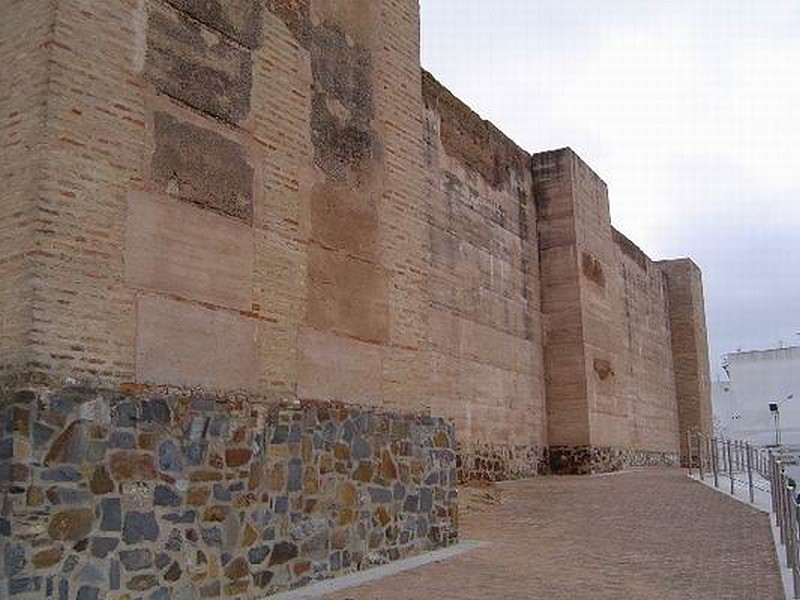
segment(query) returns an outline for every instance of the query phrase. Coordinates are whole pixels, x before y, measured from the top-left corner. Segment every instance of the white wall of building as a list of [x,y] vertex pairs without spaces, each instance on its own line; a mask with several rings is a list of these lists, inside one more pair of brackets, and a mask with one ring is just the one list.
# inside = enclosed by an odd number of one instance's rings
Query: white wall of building
[[780,402],[791,394],[795,397],[780,404],[782,443],[790,445],[800,445],[800,346],[759,351],[737,352],[725,356],[729,380],[714,381],[712,395],[715,419],[720,435],[746,440],[758,445],[772,444],[775,440],[775,432],[772,415],[768,407],[769,402]]

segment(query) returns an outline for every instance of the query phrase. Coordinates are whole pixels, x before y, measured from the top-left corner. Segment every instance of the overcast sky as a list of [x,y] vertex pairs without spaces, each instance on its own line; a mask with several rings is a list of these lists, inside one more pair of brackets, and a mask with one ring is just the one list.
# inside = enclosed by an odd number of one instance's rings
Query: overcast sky
[[730,351],[800,344],[800,172],[800,0],[422,0],[422,65],[483,117],[490,120],[529,152],[570,146],[608,183],[613,223],[654,259],[691,256],[703,269],[711,352],[715,375],[721,354]]

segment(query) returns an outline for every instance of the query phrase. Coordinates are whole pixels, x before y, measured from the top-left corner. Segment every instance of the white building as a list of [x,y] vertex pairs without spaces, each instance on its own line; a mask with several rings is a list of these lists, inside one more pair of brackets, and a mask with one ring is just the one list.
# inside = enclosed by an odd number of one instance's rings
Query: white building
[[758,445],[775,444],[775,427],[769,403],[779,403],[781,437],[783,445],[800,446],[800,347],[789,347],[759,351],[737,352],[725,355],[723,363],[729,379],[715,381],[712,387],[712,397],[715,422],[719,434],[728,437],[745,440]]

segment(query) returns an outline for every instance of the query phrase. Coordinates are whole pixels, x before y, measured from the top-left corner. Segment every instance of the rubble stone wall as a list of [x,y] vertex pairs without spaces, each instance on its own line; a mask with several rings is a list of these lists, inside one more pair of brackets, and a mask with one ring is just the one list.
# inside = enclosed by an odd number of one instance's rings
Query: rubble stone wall
[[135,396],[79,388],[21,393],[4,403],[0,450],[3,501],[0,526],[0,598],[177,598],[224,597],[261,598],[271,593],[457,542],[455,434],[451,424],[440,418],[395,413],[333,403],[308,402],[269,406],[242,395],[217,396],[156,390]]

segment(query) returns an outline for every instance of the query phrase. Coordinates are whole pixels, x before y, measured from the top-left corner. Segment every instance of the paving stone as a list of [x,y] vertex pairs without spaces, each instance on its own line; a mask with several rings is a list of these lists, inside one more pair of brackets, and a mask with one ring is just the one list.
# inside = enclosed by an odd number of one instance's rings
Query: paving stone
[[[411,589],[417,597],[474,600],[493,598],[590,598],[594,600],[647,599],[674,600],[724,598],[732,600],[781,600],[783,593],[767,515],[688,480],[682,470],[659,469],[601,477],[548,477],[498,484],[503,502],[464,512],[460,517],[462,538],[488,541],[489,545],[449,559],[385,578],[370,584],[325,596],[325,600],[367,599],[406,600]],[[340,565],[340,558],[330,557],[331,568]],[[746,577],[731,576],[733,572],[748,573]]]

